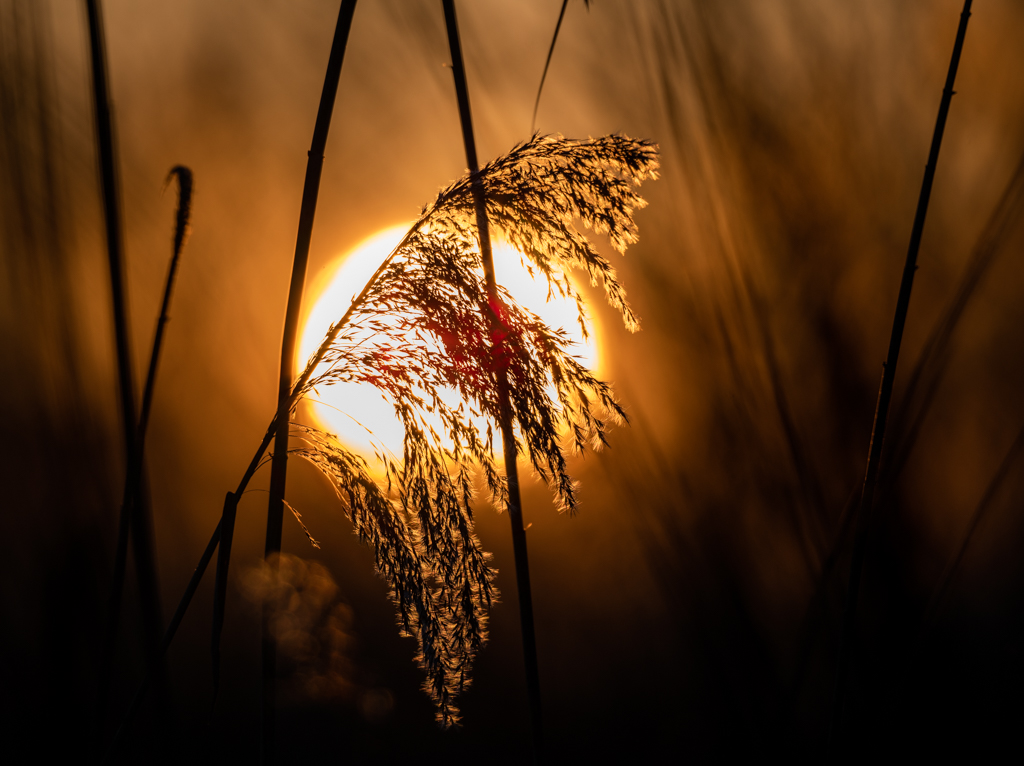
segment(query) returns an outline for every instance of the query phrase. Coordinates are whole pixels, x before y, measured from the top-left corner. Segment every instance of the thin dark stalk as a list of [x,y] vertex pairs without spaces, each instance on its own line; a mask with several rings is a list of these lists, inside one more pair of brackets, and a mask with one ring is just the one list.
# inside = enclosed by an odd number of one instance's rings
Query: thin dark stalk
[[[135,447],[126,479],[125,494],[135,511],[134,533],[149,542],[152,534],[148,510],[149,504],[143,477],[145,443],[154,395],[159,361],[164,333],[169,317],[169,309],[176,273],[188,231],[191,210],[192,178],[191,170],[183,166],[176,166],[169,172],[168,181],[174,176],[178,179],[179,193],[173,249],[150,357],[136,432]],[[166,669],[159,648],[161,613],[158,588],[155,576],[155,568],[144,567],[139,570],[140,590],[148,595],[143,605],[147,627],[147,647],[150,663],[157,666],[158,686],[166,689],[167,683]]]
[[[894,483],[909,457],[944,375],[952,338],[963,314],[1002,248],[1007,236],[1019,222],[1024,201],[1024,157],[1023,155],[973,248],[971,258],[959,283],[954,297],[933,329],[909,378],[902,400],[906,406],[898,407],[894,417],[894,428],[899,438],[892,457],[887,462],[882,480],[883,488]],[[915,404],[915,396],[920,388],[921,393]]]
[[108,603],[106,629],[101,650],[96,709],[96,735],[100,736],[108,702],[109,688],[121,604],[129,535],[131,530],[139,579],[148,657],[152,660],[158,653],[155,643],[160,633],[157,582],[147,504],[135,500],[146,497],[137,489],[142,481],[131,482],[131,467],[135,462],[138,448],[134,382],[132,370],[118,182],[114,149],[113,124],[108,88],[104,37],[99,0],[86,0],[94,103],[112,300],[122,424],[128,476],[120,512],[114,569]]
[[938,113],[912,230],[898,297],[888,352],[882,375],[870,443],[863,490],[855,522],[856,529],[840,643],[829,737],[829,752],[834,758],[841,733],[843,709],[845,704],[854,633],[857,602],[866,549],[869,515],[873,504],[894,381],[924,224],[944,129],[953,93],[953,87],[970,14],[971,0],[965,0]]
[[536,128],[536,119],[543,87],[561,26],[569,0],[563,0],[561,8],[545,63],[538,89],[531,121],[531,134],[535,132]]
[[[272,577],[276,577],[276,555],[281,547],[292,390],[297,337],[308,256],[327,138],[356,0],[342,0],[339,13],[308,158],[282,343],[277,412],[268,510],[265,555]],[[270,603],[264,603],[262,662],[263,671],[262,702],[262,763],[273,763],[274,757],[276,643],[268,626]]]
[[136,482],[143,463],[144,446],[155,388],[156,377],[165,328],[169,318],[169,308],[178,265],[188,231],[191,208],[191,200],[193,179],[191,170],[183,166],[175,166],[170,172],[168,178],[177,177],[179,185],[179,201],[176,215],[175,234],[172,257],[169,266],[161,307],[154,338],[143,395],[137,430],[137,448],[134,456],[133,477]]
[[[540,687],[525,529],[523,524],[517,465],[517,447],[513,427],[507,375],[503,369],[497,375],[500,422],[505,468],[508,485],[508,511],[511,524],[528,698],[533,736],[534,758],[539,761],[543,743]],[[506,334],[501,331],[502,321],[498,313],[499,301],[492,256],[483,183],[480,178],[472,124],[467,82],[462,56],[454,0],[442,0],[468,168],[472,181],[472,190],[491,321],[494,331],[495,357],[501,359],[500,340]]]
[[222,542],[218,551],[214,597],[214,606],[211,641],[212,669],[214,692],[214,703],[219,690],[220,672],[220,643],[225,613],[227,585],[234,526],[239,496],[229,491],[225,498],[220,527]]
[[[1019,213],[1024,201],[1024,157],[1022,157],[973,248],[971,258],[960,281],[955,295],[933,328],[911,373],[902,396],[902,406],[898,406],[893,414],[892,429],[899,439],[895,444],[890,444],[889,456],[884,466],[878,491],[885,496],[898,478],[912,451],[943,377],[949,357],[952,338],[962,316],[994,262],[1007,235],[1020,217]],[[832,541],[808,609],[808,615],[821,602],[838,556],[846,546],[853,506],[852,497],[840,517],[839,532]],[[805,618],[803,646],[793,686],[795,690],[799,689],[811,647],[810,620]]]

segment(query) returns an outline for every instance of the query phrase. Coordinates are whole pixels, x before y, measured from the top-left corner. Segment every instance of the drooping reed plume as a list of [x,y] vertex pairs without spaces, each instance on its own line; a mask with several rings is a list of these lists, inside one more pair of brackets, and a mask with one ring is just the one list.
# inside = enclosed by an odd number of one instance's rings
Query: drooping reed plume
[[[338,381],[374,384],[390,398],[405,429],[403,461],[384,460],[389,482],[397,488],[400,504],[439,583],[439,603],[450,621],[452,677],[442,695],[440,679],[427,683],[443,721],[455,720],[450,698],[465,684],[468,661],[485,637],[485,613],[490,600],[489,572],[472,532],[470,463],[481,466],[494,502],[503,509],[509,505],[508,485],[493,463],[493,428],[502,418],[500,377],[505,376],[511,413],[520,433],[513,449],[525,452],[537,472],[549,482],[559,507],[572,512],[577,506],[575,485],[568,473],[561,438],[567,434],[572,451],[603,444],[607,423],[626,419],[610,390],[575,359],[566,336],[515,304],[514,297],[499,287],[496,306],[489,303],[476,234],[470,177],[442,190],[345,316],[346,325],[336,325],[307,367],[299,395]],[[619,136],[580,141],[537,136],[481,170],[489,207],[507,240],[517,245],[553,290],[578,301],[581,325],[586,326],[582,300],[568,276],[570,267],[581,267],[604,286],[611,302],[633,329],[637,323],[611,265],[575,227],[574,219],[608,235],[619,249],[636,239],[632,211],[643,204],[633,186],[656,172],[657,159],[652,145]],[[331,476],[336,464],[351,468],[355,459],[339,460],[340,448],[318,437],[304,454]],[[421,637],[421,659],[431,677],[426,635]],[[501,318],[501,342],[496,344],[490,312]],[[452,406],[440,394],[446,389],[457,391],[461,403]],[[473,417],[482,414],[489,423],[483,433]]]
[[[576,490],[567,470],[561,435],[567,431],[570,451],[602,444],[607,424],[625,419],[609,388],[578,363],[565,336],[522,308],[502,289],[498,308],[508,332],[503,355],[496,358],[484,312],[483,276],[472,223],[474,212],[469,178],[463,178],[441,191],[331,329],[291,389],[289,413],[312,390],[346,380],[373,384],[390,398],[405,429],[402,461],[383,453],[386,487],[371,478],[365,461],[316,428],[292,423],[290,431],[302,444],[291,451],[316,465],[332,482],[359,537],[374,548],[377,573],[389,584],[401,627],[419,642],[417,658],[427,675],[426,688],[437,705],[438,721],[450,725],[459,719],[454,697],[468,684],[471,659],[486,638],[487,609],[494,598],[493,573],[473,531],[472,468],[480,466],[495,504],[503,508],[507,498],[506,482],[494,464],[492,425],[480,426],[474,416],[497,417],[495,374],[504,368],[516,387],[512,402],[524,450],[539,473],[547,479],[560,506],[572,512],[577,506]],[[537,135],[481,169],[488,205],[508,242],[515,243],[553,291],[576,298],[585,327],[582,299],[567,276],[572,267],[583,268],[604,290],[631,327],[637,326],[611,265],[575,226],[576,221],[605,234],[619,250],[637,239],[632,213],[645,204],[634,187],[657,173],[657,151],[651,143],[616,135],[582,140]],[[166,649],[224,533],[225,514],[204,552],[164,639]],[[226,507],[231,509],[260,465],[276,430],[276,416]],[[452,405],[443,397],[444,389],[455,389],[463,401]]]
[[[373,365],[389,360],[388,373],[438,386],[452,387],[481,414],[497,420],[494,377],[500,368],[510,374],[513,411],[526,451],[537,470],[551,482],[561,508],[572,512],[578,506],[573,484],[567,473],[558,433],[567,429],[574,449],[603,444],[607,416],[616,422],[624,416],[607,387],[573,357],[566,337],[516,305],[513,297],[499,287],[499,310],[507,335],[502,358],[495,359],[481,304],[486,300],[475,232],[471,181],[467,176],[443,190],[396,249],[340,325],[336,325],[310,361],[295,393],[302,396],[314,387],[344,380],[370,382],[395,396],[397,380],[381,374]],[[637,239],[633,211],[645,204],[634,187],[657,173],[657,150],[647,142],[614,135],[596,139],[580,140],[538,135],[482,168],[488,216],[505,239],[526,257],[527,266],[544,277],[551,291],[576,302],[581,329],[588,330],[583,298],[568,276],[574,268],[585,271],[593,283],[602,285],[609,301],[631,330],[639,326],[612,265],[574,225],[577,220],[598,233],[605,233],[620,252]],[[480,461],[490,475],[491,451],[456,441],[455,451]],[[452,423],[452,436],[469,434],[456,428],[456,411],[439,399],[431,399],[427,405]],[[367,352],[367,329],[378,335],[379,358]],[[500,500],[500,484],[490,482],[491,489]],[[549,382],[557,392],[554,400],[546,393]],[[424,345],[408,343],[410,332]],[[315,372],[325,361],[329,366],[325,372]]]

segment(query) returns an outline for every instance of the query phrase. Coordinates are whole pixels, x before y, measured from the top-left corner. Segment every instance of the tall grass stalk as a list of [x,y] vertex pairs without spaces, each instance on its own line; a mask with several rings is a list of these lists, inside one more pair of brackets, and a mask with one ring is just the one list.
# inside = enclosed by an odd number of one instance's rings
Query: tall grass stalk
[[179,190],[179,199],[175,219],[175,230],[172,257],[169,265],[167,277],[148,367],[137,429],[137,446],[131,479],[137,488],[144,455],[144,446],[155,389],[156,378],[165,328],[169,318],[169,308],[180,257],[189,232],[193,183],[192,171],[187,167],[179,165],[171,169],[167,180],[169,184],[172,178],[177,179]]
[[[294,362],[308,256],[326,144],[345,51],[357,0],[342,0],[308,157],[281,349],[276,430],[272,463],[265,549],[265,554],[271,577],[276,577],[276,557],[281,547],[292,387],[295,373]],[[263,672],[261,741],[263,764],[275,761],[274,742],[275,712],[276,642],[267,625],[269,602],[264,605],[262,663]]]
[[[189,230],[193,177],[190,168],[176,165],[169,173],[167,182],[176,177],[179,188],[179,199],[175,219],[175,230],[171,258],[148,367],[138,425],[136,431],[136,448],[126,477],[124,495],[130,499],[133,507],[143,507],[143,484],[144,446],[155,388],[156,379],[165,326],[169,320],[169,309],[176,274],[180,258]],[[166,685],[166,670],[164,659],[166,649],[158,633],[156,641],[147,653],[147,671],[142,684],[147,689],[156,679],[160,685]],[[168,629],[172,635],[177,626]]]
[[[539,103],[548,70],[555,47],[560,29],[569,0],[563,0],[562,4],[542,73],[542,76],[539,83],[532,116],[530,131],[532,135],[536,130],[536,119],[539,107]],[[588,4],[590,0],[586,0]]]
[[[523,652],[532,735],[534,760],[539,762],[543,748],[543,725],[540,683],[526,537],[523,521],[517,464],[518,452],[509,400],[509,385],[507,373],[503,370],[498,373],[497,388],[502,444],[508,495],[507,505],[512,533]],[[463,62],[454,0],[442,0],[468,169],[470,174],[478,238],[485,278],[492,342],[495,347],[495,356],[501,356],[502,338],[508,333],[498,312],[499,302],[492,255],[483,182],[480,178],[471,116],[467,81]]]
[[839,745],[854,638],[857,602],[866,549],[870,514],[874,500],[887,422],[903,332],[907,316],[917,259],[944,129],[952,97],[954,83],[968,23],[972,0],[965,0],[943,91],[913,225],[899,292],[887,356],[882,375],[870,442],[864,482],[856,520],[856,530],[843,618],[829,735],[829,752],[835,756]]
[[882,479],[883,493],[885,487],[894,483],[908,459],[943,378],[950,355],[950,344],[964,312],[991,268],[1013,228],[1019,222],[1024,211],[1024,156],[1022,156],[973,248],[970,259],[959,281],[955,295],[933,328],[909,377],[903,397],[904,406],[898,407],[894,417],[894,431],[899,439],[884,467]]
[[123,436],[125,445],[126,473],[125,491],[120,510],[114,567],[108,603],[106,629],[101,648],[95,717],[96,737],[100,739],[107,706],[120,613],[129,536],[131,532],[139,583],[146,655],[152,662],[158,655],[158,640],[161,632],[157,580],[150,517],[141,480],[132,482],[133,467],[139,458],[134,383],[125,279],[119,186],[116,164],[112,109],[110,104],[102,13],[99,0],[86,0],[94,106],[112,301]]
[[[972,254],[953,296],[940,318],[936,321],[910,374],[900,403],[894,411],[890,430],[897,440],[890,444],[887,460],[882,467],[877,494],[879,498],[887,498],[908,460],[943,379],[950,357],[953,337],[966,309],[974,297],[984,277],[989,273],[1008,236],[1024,211],[1024,158],[1022,156],[972,249]],[[803,627],[800,631],[802,646],[792,686],[794,694],[800,689],[812,647],[813,613],[823,608],[826,592],[831,583],[836,562],[847,544],[860,486],[840,513],[838,528],[816,581],[814,594],[809,602]],[[967,545],[974,527],[972,523],[961,542],[961,549]],[[946,581],[957,568],[951,564],[940,581]],[[975,513],[980,513],[987,501],[983,499]],[[936,592],[944,591],[945,585],[939,585]],[[926,615],[925,626],[931,621]],[[931,602],[937,603],[937,595]]]

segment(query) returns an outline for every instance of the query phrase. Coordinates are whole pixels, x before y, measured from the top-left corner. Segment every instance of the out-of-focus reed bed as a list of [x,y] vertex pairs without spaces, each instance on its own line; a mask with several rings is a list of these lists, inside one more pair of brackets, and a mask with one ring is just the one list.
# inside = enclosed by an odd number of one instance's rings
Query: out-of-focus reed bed
[[114,401],[97,390],[96,379],[114,384],[111,353],[98,354],[89,332],[106,319],[107,300],[93,301],[89,291],[105,297],[103,261],[87,265],[78,257],[84,241],[93,238],[82,230],[78,196],[95,188],[94,179],[68,148],[68,116],[57,108],[62,83],[56,77],[54,34],[47,12],[36,3],[0,3],[0,320],[0,399],[3,447],[0,472],[5,489],[0,531],[7,547],[0,570],[0,603],[6,616],[3,634],[0,707],[5,737],[59,720],[68,736],[87,741],[96,686],[95,639],[101,629],[117,520],[109,512],[118,497],[119,438]]
[[[571,519],[550,514],[545,487],[523,481],[533,578],[551,584],[534,595],[550,752],[714,760],[734,754],[817,756],[824,742],[848,544],[835,545],[862,475],[881,362],[959,3],[612,2],[567,5],[537,114],[537,130],[575,136],[624,132],[658,141],[663,168],[637,221],[645,234],[619,268],[644,331],[628,337],[587,289],[602,338],[602,378],[613,383],[633,425],[610,433],[611,450],[569,466],[582,483],[580,512]],[[917,754],[997,746],[1014,730],[1005,695],[1021,685],[1020,463],[1011,448],[1023,423],[1019,185],[1012,184],[1024,147],[1024,13],[1010,0],[975,6],[925,229],[886,454],[889,473],[868,558],[849,723],[867,752],[891,734]],[[177,598],[229,487],[266,425],[288,264],[310,123],[337,6],[309,3],[180,3],[167,10],[109,3],[108,45],[124,175],[132,316],[152,317],[158,299],[165,252],[172,201],[158,192],[168,167],[186,160],[203,184],[187,268],[181,275],[147,450],[165,606]],[[4,614],[4,725],[26,732],[33,721],[60,721],[74,731],[93,691],[92,644],[105,597],[122,469],[87,91],[82,17],[52,13],[57,4],[3,0],[3,267],[4,473],[10,501],[2,517]],[[311,553],[300,529],[286,525],[284,547],[331,572],[347,643],[329,639],[332,694],[291,694],[281,717],[281,736],[297,759],[324,754],[436,760],[469,754],[506,762],[505,746],[525,725],[516,678],[518,628],[507,604],[495,609],[458,735],[440,734],[369,557],[339,519],[331,491],[313,471],[297,469],[294,503],[323,548]],[[309,273],[378,228],[415,217],[419,204],[464,167],[439,4],[396,1],[360,6],[340,86],[352,94],[325,168],[317,223]],[[481,159],[525,139],[560,2],[459,5]],[[255,740],[258,615],[240,606],[226,615],[223,695],[207,720],[210,591],[205,585],[169,659],[183,749],[237,755]],[[120,704],[141,667],[136,597],[129,586],[121,644],[138,653],[113,691]],[[241,592],[263,551],[260,536],[241,523],[233,554]],[[476,530],[497,561],[511,561],[505,520],[481,512]],[[241,499],[238,518],[262,514],[262,492]],[[139,320],[134,347],[145,348],[152,325]],[[511,567],[499,567],[497,587],[512,592]],[[131,753],[149,753],[141,735]]]
[[[653,98],[663,103],[672,138],[661,137],[663,152],[681,162],[674,196],[688,268],[664,270],[685,309],[658,322],[679,328],[677,369],[691,371],[689,386],[700,388],[675,429],[638,454],[630,491],[659,482],[665,503],[648,505],[649,543],[660,579],[675,596],[681,633],[694,643],[695,705],[714,721],[732,717],[753,739],[718,743],[719,724],[706,744],[756,752],[755,741],[807,756],[824,742],[851,542],[847,523],[863,478],[873,406],[916,196],[945,73],[941,50],[951,47],[959,9],[955,3],[926,17],[879,9],[869,17],[853,7],[799,5],[771,11],[751,3],[723,7],[700,3],[653,10],[636,35],[646,41]],[[1021,583],[1013,552],[1021,530],[1012,513],[1021,498],[1020,467],[1001,470],[999,492],[987,490],[1024,420],[1020,399],[1009,393],[1020,379],[1017,301],[1022,272],[1013,259],[1024,233],[1015,223],[1022,211],[1020,109],[992,112],[1023,84],[1001,76],[990,52],[1005,23],[1021,21],[1017,9],[977,7],[965,50],[924,237],[883,465],[881,495],[870,534],[845,748],[862,755],[892,738],[907,748],[977,748],[977,737],[1005,738],[1002,697],[1024,668],[1004,642],[1019,626],[1014,599]],[[925,624],[926,608],[968,536],[967,550],[931,623]],[[969,523],[984,495],[988,497],[990,530]],[[656,432],[661,402],[645,416]],[[680,441],[700,452],[680,461]]]

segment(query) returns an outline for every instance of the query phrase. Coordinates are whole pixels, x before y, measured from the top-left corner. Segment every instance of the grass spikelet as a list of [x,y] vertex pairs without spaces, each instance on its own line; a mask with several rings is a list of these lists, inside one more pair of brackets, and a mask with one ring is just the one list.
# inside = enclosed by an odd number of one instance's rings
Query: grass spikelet
[[[520,251],[547,281],[550,291],[575,301],[579,310],[581,327],[587,330],[582,298],[566,275],[575,268],[585,272],[593,285],[602,285],[610,305],[620,313],[628,330],[639,330],[639,321],[628,304],[624,290],[611,264],[575,226],[576,221],[598,234],[606,234],[614,248],[621,253],[638,239],[633,213],[647,205],[636,189],[645,179],[656,179],[659,166],[656,144],[619,135],[611,135],[595,139],[569,139],[556,135],[536,135],[480,169],[479,176],[485,187],[487,218],[513,247]],[[468,239],[472,234],[473,198],[469,176],[441,191],[429,216],[432,226]]]
[[[416,661],[426,673],[425,689],[436,703],[438,720],[445,727],[458,723],[458,712],[453,700],[461,686],[458,679],[470,661],[466,653],[452,652],[452,632],[461,629],[459,604],[445,594],[446,578],[440,576],[425,550],[403,504],[394,502],[367,473],[365,461],[341,447],[332,435],[307,426],[296,426],[297,434],[305,444],[294,453],[302,456],[330,478],[360,541],[369,545],[374,551],[375,568],[379,576],[389,585],[391,598],[397,609],[399,625],[403,634],[415,637],[418,642]],[[471,601],[469,623],[479,619],[479,603]],[[434,580],[440,580],[440,596],[434,586]]]
[[[571,343],[561,331],[549,329],[537,316],[518,306],[511,295],[501,289],[499,310],[504,336],[501,346],[493,347],[478,253],[467,240],[448,229],[442,233],[414,233],[391,260],[347,325],[320,357],[323,367],[307,381],[304,392],[336,382],[372,383],[390,397],[406,429],[405,458],[416,457],[417,433],[424,433],[412,414],[421,407],[443,422],[449,455],[457,461],[471,460],[481,466],[495,501],[503,506],[503,488],[494,463],[491,438],[471,423],[470,413],[483,414],[493,424],[500,418],[497,385],[499,372],[508,375],[511,406],[523,446],[535,469],[550,485],[561,508],[574,512],[578,504],[561,445],[566,434],[570,452],[603,445],[608,424],[625,423],[626,417],[607,384],[599,380],[572,355]],[[468,407],[462,411],[443,402],[438,392],[453,388]]]
[[302,514],[293,506],[285,500],[284,503],[285,508],[291,512],[296,521],[300,526],[307,537],[312,547],[316,549],[320,549],[320,544],[314,537],[302,520]]
[[174,253],[179,254],[191,230],[190,224],[193,183],[192,171],[185,166],[177,165],[171,169],[166,180],[168,185],[173,178],[177,178],[179,189],[179,199],[175,220]]

